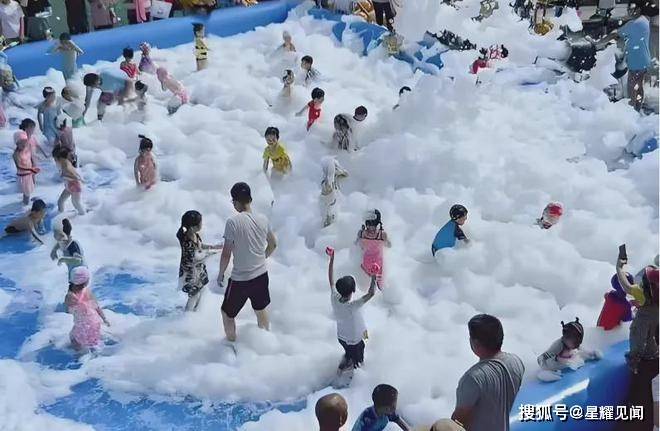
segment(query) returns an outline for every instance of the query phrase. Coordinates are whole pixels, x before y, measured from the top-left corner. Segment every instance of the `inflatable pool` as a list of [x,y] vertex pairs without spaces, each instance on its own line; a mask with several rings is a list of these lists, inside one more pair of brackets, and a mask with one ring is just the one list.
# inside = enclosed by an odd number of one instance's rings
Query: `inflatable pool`
[[[226,403],[208,405],[187,396],[159,401],[133,397],[122,402],[116,401],[122,394],[110,394],[93,378],[72,387],[72,393],[42,408],[53,415],[91,424],[101,430],[206,429],[233,430],[271,410],[278,409],[284,412],[303,409],[308,404],[305,398],[288,402]],[[621,404],[628,384],[628,373],[622,357],[628,346],[625,342],[609,347],[602,362],[588,364],[578,371],[566,373],[562,380],[554,383],[529,382],[522,388],[512,412],[512,431],[553,430],[607,430],[613,428],[614,422],[575,420],[547,422],[521,421],[518,413],[522,405],[540,406],[562,404],[581,407],[585,412],[588,406],[615,406]],[[186,17],[77,36],[75,40],[87,53],[78,60],[90,64],[102,60],[116,60],[116,46],[136,45],[145,40],[160,48],[169,48],[192,40],[191,23],[203,18]],[[21,291],[0,274],[0,289],[13,297],[0,319],[3,339],[0,343],[0,359],[20,357],[21,345],[39,329],[38,293]],[[255,7],[220,10],[204,18],[209,34],[227,36],[250,30],[256,27],[286,20],[288,11],[298,3],[291,0],[282,0],[263,3]],[[139,301],[125,301],[126,294],[149,285],[152,281],[138,278],[117,268],[107,268],[95,275],[100,280],[96,288],[111,300],[118,300],[108,308],[117,313],[132,313],[138,315],[159,315],[165,310],[154,309]],[[19,79],[43,74],[50,68],[59,66],[59,57],[45,55],[51,43],[41,42],[8,50],[9,61]],[[337,20],[333,28],[334,35],[340,42],[348,30],[362,38],[365,53],[382,34],[384,29],[362,22],[343,23],[340,17],[323,11],[313,10],[312,15],[317,18]],[[70,353],[47,346],[30,357],[20,358],[33,361],[44,367],[62,370],[74,370],[80,365]],[[428,55],[424,45],[419,44],[419,49],[412,54],[411,65],[425,71],[438,71],[443,67],[439,54]],[[21,241],[4,241],[0,247],[0,255],[27,252],[28,248]],[[0,177],[6,183],[13,180],[13,173],[8,173],[9,159],[1,159]],[[109,178],[98,178],[95,188],[109,187],[113,180]]]

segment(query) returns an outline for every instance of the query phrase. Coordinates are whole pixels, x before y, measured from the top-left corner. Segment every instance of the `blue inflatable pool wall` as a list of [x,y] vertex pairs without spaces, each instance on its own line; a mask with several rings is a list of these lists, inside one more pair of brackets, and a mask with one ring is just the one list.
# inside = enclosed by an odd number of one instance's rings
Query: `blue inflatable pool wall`
[[[519,394],[511,414],[512,431],[563,430],[588,431],[593,430],[606,431],[614,428],[615,422],[576,420],[544,422],[521,422],[518,416],[519,406],[532,404],[540,406],[554,404],[579,405],[586,411],[586,406],[616,406],[624,403],[630,377],[624,362],[624,353],[627,349],[627,342],[622,342],[608,349],[603,360],[597,363],[590,363],[578,371],[566,373],[562,380],[552,383],[529,382],[524,385]],[[209,16],[176,18],[144,24],[96,32],[74,37],[75,42],[86,52],[79,59],[80,63],[92,64],[100,60],[113,61],[117,59],[122,48],[126,46],[136,47],[144,40],[159,48],[167,48],[193,41],[192,22],[205,22],[208,34],[227,36],[251,30],[257,27],[284,21],[290,9],[300,3],[294,0],[267,1],[251,8],[233,8],[216,11]],[[9,62],[18,78],[22,79],[43,74],[50,68],[60,69],[60,56],[45,54],[54,42],[39,42],[14,48],[7,51]],[[363,39],[365,53],[376,44],[385,30],[380,27],[362,22],[343,23],[339,15],[314,9],[309,13],[316,18],[338,21],[332,31],[340,43],[347,26]],[[428,73],[437,73],[443,67],[439,52],[429,56],[428,43],[419,42],[417,51],[401,59]],[[531,368],[527,373],[535,373]]]
[[[257,27],[284,21],[289,11],[300,2],[295,0],[281,0],[264,2],[248,8],[237,7],[218,10],[207,16],[203,15],[169,19],[99,31],[73,37],[73,41],[86,53],[78,58],[78,64],[93,64],[101,60],[114,61],[120,56],[123,48],[129,46],[135,49],[145,41],[158,48],[169,48],[193,41],[192,22],[203,22],[206,27],[206,33],[221,36],[228,36],[252,30]],[[57,55],[50,55],[46,52],[53,46],[54,41],[43,41],[15,47],[6,51],[11,66],[17,78],[21,79],[45,74],[49,68],[61,69],[61,57]]]

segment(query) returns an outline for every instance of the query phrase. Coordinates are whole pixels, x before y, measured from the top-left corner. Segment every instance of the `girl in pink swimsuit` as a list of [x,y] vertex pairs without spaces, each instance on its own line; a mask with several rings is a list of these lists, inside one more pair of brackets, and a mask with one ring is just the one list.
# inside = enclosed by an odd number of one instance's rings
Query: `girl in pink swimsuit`
[[64,205],[67,199],[71,197],[72,202],[79,215],[84,215],[86,212],[82,204],[82,179],[73,165],[70,160],[70,151],[66,148],[60,147],[54,148],[53,155],[55,161],[61,172],[61,177],[65,182],[65,186],[58,200],[58,210],[60,213],[64,212]]
[[356,242],[358,243],[363,251],[363,257],[361,267],[368,276],[376,275],[377,285],[381,290],[383,286],[383,249],[385,246],[389,248],[391,244],[386,233],[383,229],[380,211],[376,209],[369,212],[364,224],[358,234]]
[[103,312],[89,288],[90,274],[88,268],[84,266],[80,266],[72,269],[70,274],[69,283],[69,290],[65,299],[65,304],[69,313],[73,315],[73,327],[70,333],[70,339],[74,349],[81,350],[92,349],[99,346],[101,342],[101,322],[104,322],[108,327],[110,325]]
[[135,161],[134,168],[134,173],[137,186],[148,190],[158,182],[158,174],[157,165],[152,153],[153,143],[150,139],[142,135],[139,135],[140,141],[139,154]]

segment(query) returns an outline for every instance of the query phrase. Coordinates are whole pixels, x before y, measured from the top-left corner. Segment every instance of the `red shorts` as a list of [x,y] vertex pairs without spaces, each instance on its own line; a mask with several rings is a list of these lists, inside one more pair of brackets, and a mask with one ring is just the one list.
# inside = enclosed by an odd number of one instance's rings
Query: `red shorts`
[[253,279],[245,281],[234,281],[230,279],[228,285],[221,308],[230,318],[235,318],[249,299],[254,310],[259,311],[264,309],[270,304],[269,287],[269,280],[267,272]]

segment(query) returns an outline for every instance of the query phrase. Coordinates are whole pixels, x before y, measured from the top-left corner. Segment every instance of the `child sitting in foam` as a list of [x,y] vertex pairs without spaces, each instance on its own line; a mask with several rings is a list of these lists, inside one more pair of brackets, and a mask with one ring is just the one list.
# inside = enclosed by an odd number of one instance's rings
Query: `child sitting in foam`
[[561,321],[562,327],[562,337],[554,342],[544,353],[537,358],[537,362],[541,368],[537,375],[539,380],[549,382],[561,379],[562,375],[562,370],[569,368],[573,370],[577,370],[584,365],[585,361],[594,360],[600,360],[603,354],[597,350],[587,350],[581,348],[584,335],[584,328],[577,317],[576,320],[565,324]]

